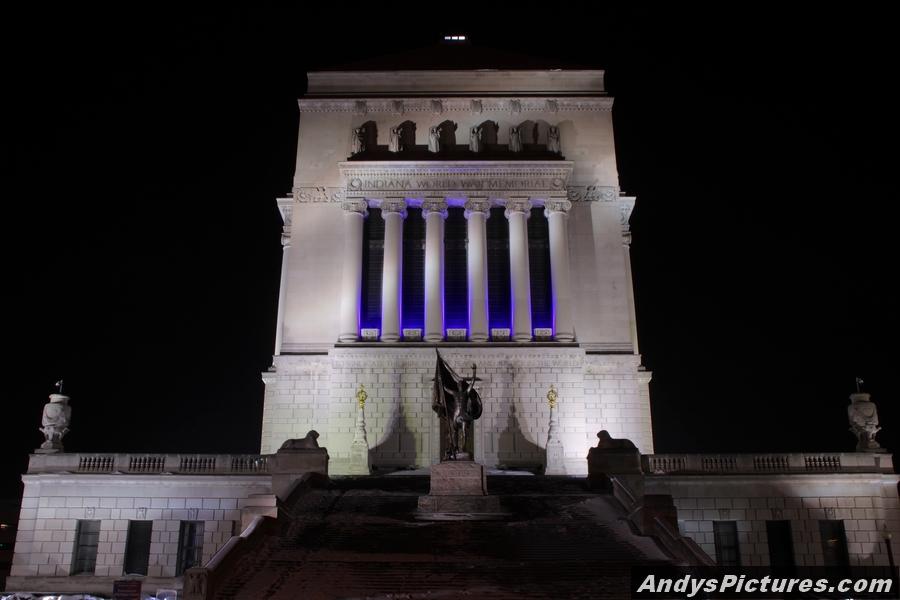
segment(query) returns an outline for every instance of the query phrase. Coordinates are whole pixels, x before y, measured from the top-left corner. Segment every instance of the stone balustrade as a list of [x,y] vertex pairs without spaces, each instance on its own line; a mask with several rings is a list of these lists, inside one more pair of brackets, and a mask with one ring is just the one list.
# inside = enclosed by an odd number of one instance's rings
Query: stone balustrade
[[146,454],[142,453],[130,454],[94,453],[61,453],[30,456],[28,474],[47,473],[139,474],[193,474],[227,475],[265,474],[269,472],[269,455],[221,454]]
[[839,472],[854,473],[893,473],[892,457],[888,454],[866,453],[845,453],[835,452],[831,453],[704,454],[655,454],[642,456],[642,470],[648,474],[750,474]]

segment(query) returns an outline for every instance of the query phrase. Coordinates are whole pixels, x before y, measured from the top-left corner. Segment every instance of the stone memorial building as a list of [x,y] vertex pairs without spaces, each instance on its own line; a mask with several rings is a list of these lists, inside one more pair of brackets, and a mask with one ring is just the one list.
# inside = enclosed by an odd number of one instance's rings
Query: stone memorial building
[[276,200],[283,220],[283,253],[274,362],[263,375],[265,395],[259,455],[68,453],[63,448],[71,402],[59,393],[44,412],[45,444],[32,455],[27,473],[8,591],[111,594],[115,580],[140,579],[145,593],[159,597],[232,597],[267,565],[238,569],[241,557],[291,516],[299,494],[325,474],[338,486],[403,472],[424,474],[443,457],[446,433],[431,406],[436,350],[462,373],[475,364],[484,413],[475,423],[468,450],[499,481],[498,488],[516,495],[514,480],[540,479],[547,488],[592,484],[617,519],[642,519],[635,527],[659,556],[678,564],[809,565],[822,564],[887,565],[889,534],[900,534],[900,506],[891,458],[876,442],[877,414],[866,393],[855,394],[849,416],[860,441],[858,452],[732,455],[654,455],[648,373],[642,366],[637,342],[629,244],[629,218],[636,201],[619,190],[610,97],[601,70],[451,70],[313,71],[300,105],[298,148],[292,195]]

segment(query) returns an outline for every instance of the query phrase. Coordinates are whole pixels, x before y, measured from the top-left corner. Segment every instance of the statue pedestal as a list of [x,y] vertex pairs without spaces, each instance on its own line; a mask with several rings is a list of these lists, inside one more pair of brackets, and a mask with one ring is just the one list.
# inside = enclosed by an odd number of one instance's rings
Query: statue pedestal
[[566,475],[566,470],[564,462],[564,450],[561,442],[555,441],[548,444],[546,450],[546,465],[544,475]]
[[430,491],[429,495],[419,497],[417,518],[424,520],[490,520],[504,518],[507,514],[500,505],[499,497],[487,495],[486,473],[483,465],[470,461],[446,461],[431,467]]

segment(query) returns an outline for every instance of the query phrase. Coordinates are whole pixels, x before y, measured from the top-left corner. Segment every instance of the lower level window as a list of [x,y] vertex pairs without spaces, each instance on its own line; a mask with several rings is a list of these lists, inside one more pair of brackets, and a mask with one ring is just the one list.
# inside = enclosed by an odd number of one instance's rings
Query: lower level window
[[75,545],[72,568],[72,574],[93,574],[95,570],[101,520],[79,520],[77,526]]
[[180,527],[176,576],[181,576],[188,569],[192,567],[201,565],[204,528],[204,521],[182,521]]
[[740,556],[736,523],[735,521],[714,521],[714,531],[716,554],[716,559],[719,566],[740,566]]
[[135,520],[129,522],[127,537],[124,567],[124,573],[127,574],[147,575],[148,569],[152,527],[153,522],[148,520]]
[[839,520],[819,520],[819,527],[823,553],[824,565],[830,567],[844,567],[849,566],[849,560],[846,535],[843,521]]

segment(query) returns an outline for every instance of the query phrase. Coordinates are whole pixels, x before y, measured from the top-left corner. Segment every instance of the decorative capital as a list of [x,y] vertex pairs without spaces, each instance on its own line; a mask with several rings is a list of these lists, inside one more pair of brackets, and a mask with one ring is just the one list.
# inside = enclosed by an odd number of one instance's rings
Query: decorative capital
[[624,234],[630,231],[630,219],[635,203],[635,197],[626,197],[624,196],[619,198],[620,206],[620,223]]
[[489,199],[485,197],[469,197],[464,204],[464,215],[467,220],[472,214],[481,214],[485,215],[485,218],[489,218],[491,205]]
[[364,218],[368,216],[368,203],[363,199],[354,199],[352,200],[345,200],[341,205],[343,210],[350,213],[356,213],[361,214]]
[[572,207],[572,203],[570,201],[563,199],[549,199],[545,201],[545,208],[544,212],[546,217],[549,217],[553,213],[561,213],[566,216]]
[[440,214],[445,220],[448,215],[448,204],[443,197],[435,197],[433,198],[425,198],[422,202],[421,206],[423,218],[426,218],[429,214],[434,213]]
[[277,203],[278,208],[283,224],[282,228],[281,241],[282,245],[286,248],[290,246],[292,227],[292,220],[293,198],[278,198]]
[[514,198],[507,200],[506,205],[505,215],[508,219],[512,214],[523,213],[527,219],[530,215],[530,212],[533,206],[529,198]]
[[405,219],[407,215],[407,203],[405,199],[401,198],[387,198],[382,201],[380,206],[383,219],[386,215],[394,213],[399,214]]

